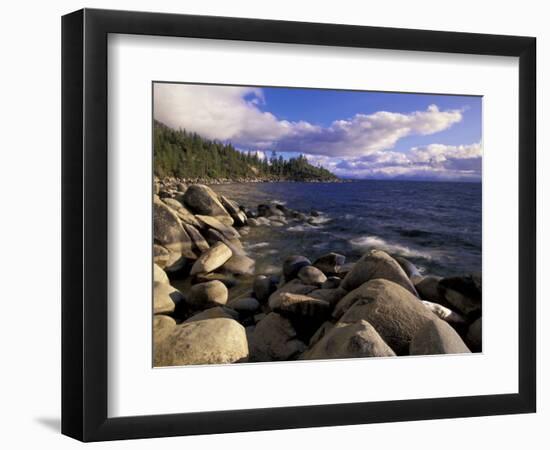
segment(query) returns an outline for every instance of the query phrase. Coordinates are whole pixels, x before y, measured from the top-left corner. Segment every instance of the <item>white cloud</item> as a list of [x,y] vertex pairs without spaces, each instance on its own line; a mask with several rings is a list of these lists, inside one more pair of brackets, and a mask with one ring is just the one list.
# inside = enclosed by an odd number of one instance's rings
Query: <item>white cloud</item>
[[282,137],[277,144],[277,149],[283,151],[298,151],[313,154],[320,154],[334,156],[359,156],[372,154],[379,151],[393,148],[399,139],[413,135],[427,135],[442,131],[462,120],[462,114],[460,110],[441,111],[434,105],[430,105],[426,111],[417,111],[406,114],[382,111],[367,115],[363,114],[356,114],[352,119],[334,121],[328,128],[316,127],[305,130],[294,130],[290,135]]
[[337,157],[357,157],[369,155],[393,148],[399,139],[413,135],[429,135],[446,129],[462,120],[462,112],[458,110],[441,111],[436,105],[431,105],[424,111],[415,111],[407,114],[382,111],[371,114],[357,114],[352,118],[334,121],[327,128],[304,121],[292,122],[279,119],[274,115],[259,108],[265,101],[262,90],[257,88],[176,84],[154,84],[154,114],[156,119],[173,128],[183,128],[194,131],[207,138],[233,142],[241,148],[274,150],[288,152],[296,152]]
[[250,155],[255,155],[261,160],[267,159],[267,155],[266,152],[258,150],[254,150],[256,151],[250,151]]
[[157,83],[154,87],[154,118],[175,129],[183,128],[195,132],[206,138],[224,140],[231,140],[242,146],[242,142],[255,143],[254,147],[261,147],[263,143],[270,143],[284,135],[288,126],[288,122],[278,120],[275,116],[268,112],[262,112],[256,105],[264,101],[261,89],[244,87],[213,86]]
[[339,176],[355,178],[418,178],[448,180],[479,180],[481,176],[481,164],[482,150],[481,143],[476,143],[469,145],[454,145],[433,144],[423,147],[416,147],[405,153],[390,151],[378,151],[369,155],[358,158],[346,158],[330,157],[322,155],[307,155],[309,161],[314,164],[320,164]]
[[471,145],[467,145],[451,146],[439,144],[432,144],[425,147],[416,147],[411,150],[411,159],[418,162],[444,163],[446,161],[456,159],[468,159],[481,157],[482,153],[481,143],[476,143]]

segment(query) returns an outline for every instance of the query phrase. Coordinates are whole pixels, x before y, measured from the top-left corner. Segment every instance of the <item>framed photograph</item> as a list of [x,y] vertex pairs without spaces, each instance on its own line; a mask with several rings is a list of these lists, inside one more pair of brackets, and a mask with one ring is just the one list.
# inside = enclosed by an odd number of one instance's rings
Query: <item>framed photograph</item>
[[536,39],[525,37],[86,9],[62,17],[62,226],[62,433],[83,441],[93,441],[536,412],[536,195]]

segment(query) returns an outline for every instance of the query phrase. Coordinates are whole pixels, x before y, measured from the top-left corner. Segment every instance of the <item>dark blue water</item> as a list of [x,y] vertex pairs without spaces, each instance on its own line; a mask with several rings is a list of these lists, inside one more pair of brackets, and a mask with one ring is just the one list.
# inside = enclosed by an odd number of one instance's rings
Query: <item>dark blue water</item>
[[302,254],[312,259],[332,250],[347,255],[348,261],[355,261],[365,252],[372,248],[382,249],[393,255],[401,255],[415,263],[423,272],[444,276],[474,272],[481,272],[481,184],[475,183],[385,181],[371,180],[348,183],[271,183],[215,185],[213,189],[252,209],[260,203],[278,201],[293,209],[308,212],[312,209],[322,212],[313,225],[289,221],[288,226],[277,228],[271,227],[251,228],[250,233],[242,239],[250,255],[257,259],[257,273],[275,271],[288,254]]

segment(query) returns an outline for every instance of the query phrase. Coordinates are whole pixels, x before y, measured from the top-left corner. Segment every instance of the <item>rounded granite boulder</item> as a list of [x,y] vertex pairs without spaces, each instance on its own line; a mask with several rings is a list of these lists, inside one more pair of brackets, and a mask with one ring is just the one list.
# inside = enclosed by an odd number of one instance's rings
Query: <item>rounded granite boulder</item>
[[340,318],[340,322],[347,322],[352,323],[361,320],[365,320],[371,324],[397,355],[407,355],[410,342],[419,329],[429,321],[440,320],[416,297],[406,289],[397,283],[384,279],[374,279],[362,285],[345,296],[336,306],[333,313],[333,317]]
[[183,200],[185,204],[190,210],[196,214],[213,217],[224,224],[229,226],[233,225],[234,222],[230,215],[224,207],[213,190],[207,186],[199,184],[193,184],[188,187],[183,197]]
[[193,309],[203,309],[215,306],[222,306],[226,304],[228,299],[228,290],[224,283],[218,280],[214,280],[197,284],[192,286],[189,298],[187,302]]
[[185,300],[183,294],[168,283],[155,281],[153,284],[153,310],[154,314],[168,314],[173,313],[178,305]]
[[304,284],[311,285],[320,285],[324,283],[327,279],[326,275],[322,271],[317,268],[313,266],[307,266],[302,267],[298,272],[297,276]]
[[280,361],[296,359],[307,348],[304,342],[298,339],[296,331],[290,320],[274,312],[271,312],[261,320],[257,324],[253,332],[250,337],[250,361]]
[[470,353],[470,351],[461,338],[451,326],[443,320],[437,319],[438,320],[429,321],[417,331],[410,342],[409,353],[412,355],[426,355],[449,354]]
[[401,286],[417,297],[416,289],[405,272],[397,262],[389,255],[385,252],[380,250],[372,250],[361,257],[353,266],[350,272],[346,275],[341,284],[341,288],[351,291],[357,288],[366,282],[377,278],[391,281]]
[[182,323],[173,328],[169,335],[162,340],[155,351],[155,366],[171,366],[213,364],[223,364],[246,361],[249,355],[248,345],[245,328],[235,320],[226,318],[213,318]]
[[271,277],[264,275],[259,275],[255,277],[253,284],[253,291],[256,298],[261,302],[266,302],[271,294],[276,291],[277,288],[275,280]]
[[302,354],[300,359],[328,359],[370,357],[382,357],[395,356],[394,352],[384,341],[374,328],[374,327],[364,320],[353,323],[338,323],[333,327],[310,349]]
[[193,243],[190,237],[185,230],[180,220],[172,209],[159,200],[153,202],[153,222],[154,238],[156,242],[172,252],[178,252],[185,257],[194,259],[197,256],[193,250]]
[[191,276],[202,273],[208,273],[213,271],[220,267],[230,259],[232,255],[232,251],[222,242],[218,242],[211,247],[206,251],[200,255],[193,265],[190,272]]
[[303,256],[299,255],[291,255],[284,260],[283,265],[283,274],[286,282],[296,278],[298,273],[303,267],[311,265],[311,261],[307,258]]

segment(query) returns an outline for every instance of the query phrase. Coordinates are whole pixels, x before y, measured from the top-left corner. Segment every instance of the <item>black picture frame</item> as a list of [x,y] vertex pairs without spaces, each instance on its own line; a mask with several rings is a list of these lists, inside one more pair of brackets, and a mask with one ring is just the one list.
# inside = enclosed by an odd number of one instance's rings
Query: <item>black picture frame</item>
[[[62,17],[62,433],[83,441],[92,441],[342,425],[536,412],[536,38],[526,37],[264,20],[85,9]],[[248,41],[489,55],[515,56],[519,58],[519,319],[519,393],[509,394],[307,406],[109,418],[107,414],[108,385],[107,330],[107,194],[107,36],[111,33]]]

